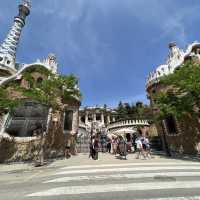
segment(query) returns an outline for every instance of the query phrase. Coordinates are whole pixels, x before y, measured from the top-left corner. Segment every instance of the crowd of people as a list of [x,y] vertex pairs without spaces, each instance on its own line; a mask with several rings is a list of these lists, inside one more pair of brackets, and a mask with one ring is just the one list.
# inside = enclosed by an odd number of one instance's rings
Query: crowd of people
[[89,157],[93,158],[94,160],[98,160],[98,152],[100,151],[105,153],[106,152],[110,153],[114,155],[125,156],[125,158],[128,153],[136,153],[136,159],[141,159],[139,158],[148,159],[152,158],[151,153],[151,149],[150,142],[148,138],[148,135],[145,135],[139,134],[138,137],[134,138],[130,138],[128,141],[127,138],[120,135],[118,136],[114,136],[110,139],[111,138],[106,138],[106,140],[103,144],[100,140],[98,136],[92,136],[90,142],[90,152]]

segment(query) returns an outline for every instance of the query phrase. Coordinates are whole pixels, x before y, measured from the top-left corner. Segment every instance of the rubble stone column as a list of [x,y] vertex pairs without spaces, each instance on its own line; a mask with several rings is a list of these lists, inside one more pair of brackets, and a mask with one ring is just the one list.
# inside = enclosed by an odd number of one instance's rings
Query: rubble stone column
[[96,113],[94,113],[93,116],[93,121],[96,122]]
[[1,132],[1,131],[3,124],[4,119],[3,115],[0,114],[0,134]]
[[76,137],[78,132],[79,122],[79,113],[78,109],[74,109],[73,112],[72,127],[72,131],[71,146],[71,152],[74,156],[76,153]]
[[101,113],[101,121],[104,125],[105,124],[104,119],[104,113]]
[[85,124],[88,124],[88,112],[86,110],[85,117]]
[[110,121],[110,115],[108,115],[107,118],[107,122],[109,125]]
[[78,129],[79,121],[79,111],[78,110],[74,110],[73,113],[72,126],[72,130],[73,134],[77,133]]

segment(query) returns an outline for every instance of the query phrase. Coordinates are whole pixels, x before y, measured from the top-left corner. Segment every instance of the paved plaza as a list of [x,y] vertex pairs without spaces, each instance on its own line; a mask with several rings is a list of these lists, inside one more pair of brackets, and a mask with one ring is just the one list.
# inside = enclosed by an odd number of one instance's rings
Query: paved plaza
[[0,191],[2,200],[7,200],[14,199],[18,200],[33,199],[39,200],[70,199],[76,200],[83,199],[94,199],[98,200],[102,199],[106,200],[108,199],[119,200],[124,199],[128,200],[139,199],[159,199],[163,200],[174,199],[200,199],[200,163],[192,161],[180,159],[169,159],[162,156],[155,155],[153,159],[147,160],[137,160],[133,154],[128,155],[127,160],[121,160],[113,155],[105,154],[100,154],[100,159],[96,161],[89,159],[87,154],[80,154],[67,160],[63,159],[53,161],[48,163],[45,166],[36,168],[31,163],[25,164],[0,165]]

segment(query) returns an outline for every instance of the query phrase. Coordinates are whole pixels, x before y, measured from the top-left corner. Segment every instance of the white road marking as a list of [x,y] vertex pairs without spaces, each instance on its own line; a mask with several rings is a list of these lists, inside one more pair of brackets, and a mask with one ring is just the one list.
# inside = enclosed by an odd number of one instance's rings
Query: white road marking
[[49,196],[70,195],[88,194],[101,193],[115,192],[136,191],[158,190],[183,189],[195,189],[200,188],[200,181],[179,181],[175,182],[159,182],[145,183],[117,184],[111,184],[97,185],[77,186],[59,187],[40,192],[38,192],[27,195],[29,197],[40,197]]
[[146,199],[136,199],[139,200],[200,200],[200,196],[189,196],[191,197],[187,196],[189,197],[174,197],[164,198],[160,198]]
[[78,170],[74,170],[64,171],[56,173],[56,175],[71,174],[88,174],[102,172],[118,172],[133,171],[131,172],[138,171],[149,171],[166,170],[197,170],[195,169],[200,170],[200,166],[152,166],[146,167],[142,166],[142,167],[135,168],[136,166],[135,167],[127,168],[108,168],[94,169]]
[[92,165],[74,166],[70,166],[61,168],[61,170],[73,169],[77,169],[94,168],[110,167],[114,167],[131,166],[140,166],[144,165],[146,166],[161,165],[159,166],[168,165],[186,165],[184,166],[189,165],[187,166],[194,165],[200,165],[199,163],[195,162],[162,162],[164,163],[160,162],[150,162],[146,163],[128,163],[116,164],[112,164]]
[[157,172],[155,173],[148,173],[130,174],[122,174],[104,175],[84,176],[66,177],[58,178],[43,182],[44,183],[57,183],[66,182],[77,181],[90,180],[101,179],[99,180],[114,179],[119,179],[123,178],[130,179],[149,178],[160,177],[168,178],[173,177],[196,177],[200,176],[200,172],[160,172],[162,173]]

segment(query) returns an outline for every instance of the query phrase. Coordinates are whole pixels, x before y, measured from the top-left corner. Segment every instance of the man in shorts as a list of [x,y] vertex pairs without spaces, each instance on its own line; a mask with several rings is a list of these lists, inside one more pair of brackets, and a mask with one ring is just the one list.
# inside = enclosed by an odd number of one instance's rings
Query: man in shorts
[[142,154],[143,158],[145,158],[145,156],[144,151],[141,139],[141,137],[138,137],[135,142],[136,144],[137,151],[137,155],[136,159],[139,159]]
[[70,141],[69,139],[66,143],[65,148],[65,158],[68,159],[71,157],[70,150]]

